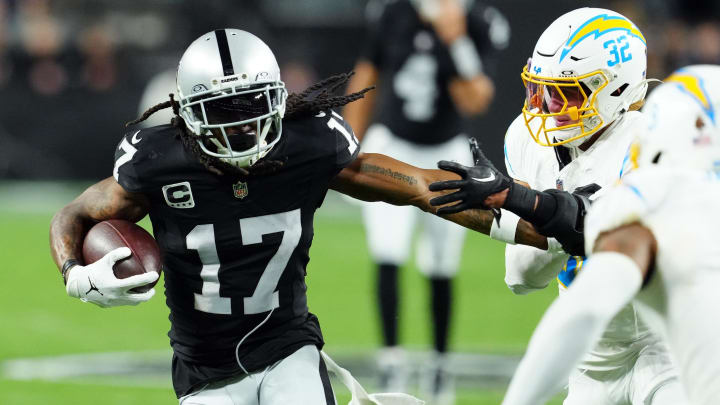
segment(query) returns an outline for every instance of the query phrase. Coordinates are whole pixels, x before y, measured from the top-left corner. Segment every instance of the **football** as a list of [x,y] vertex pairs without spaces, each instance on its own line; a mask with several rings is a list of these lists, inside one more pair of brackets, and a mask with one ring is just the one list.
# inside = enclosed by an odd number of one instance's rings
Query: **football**
[[[100,259],[109,252],[120,247],[128,247],[133,252],[131,256],[116,262],[113,269],[116,277],[120,279],[152,271],[161,273],[162,263],[159,248],[155,240],[146,230],[132,222],[114,219],[101,222],[93,226],[85,237],[83,245],[83,257],[86,264],[94,262]],[[153,288],[156,282],[143,286],[134,288],[129,291],[141,293]]]

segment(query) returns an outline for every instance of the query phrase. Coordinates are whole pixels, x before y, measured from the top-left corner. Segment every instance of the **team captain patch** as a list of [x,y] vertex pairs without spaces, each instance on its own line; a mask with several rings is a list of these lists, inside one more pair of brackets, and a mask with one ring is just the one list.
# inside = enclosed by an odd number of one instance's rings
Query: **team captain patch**
[[245,182],[240,182],[233,184],[233,196],[239,199],[244,199],[248,194],[248,190],[247,183]]
[[195,206],[194,200],[189,182],[185,181],[186,182],[177,183],[163,186],[162,191],[166,202],[170,207],[183,209],[192,208]]

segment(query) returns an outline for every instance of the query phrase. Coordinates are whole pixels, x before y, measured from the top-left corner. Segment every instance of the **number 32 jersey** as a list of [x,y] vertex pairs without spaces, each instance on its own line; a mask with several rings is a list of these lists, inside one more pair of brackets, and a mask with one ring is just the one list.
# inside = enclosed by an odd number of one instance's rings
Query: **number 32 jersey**
[[332,179],[357,156],[360,148],[350,128],[336,112],[327,111],[310,118],[284,121],[282,137],[266,158],[285,162],[280,169],[270,174],[241,179],[215,174],[206,169],[182,143],[177,129],[167,124],[127,134],[116,149],[114,177],[126,191],[144,194],[150,201],[149,213],[155,237],[163,255],[166,301],[170,311],[171,328],[169,335],[174,353],[173,366],[173,381],[178,397],[187,394],[194,386],[243,373],[235,356],[248,372],[273,364],[308,343],[322,347],[323,341],[317,317],[308,312],[305,278],[313,232],[313,218],[315,211],[322,203]]

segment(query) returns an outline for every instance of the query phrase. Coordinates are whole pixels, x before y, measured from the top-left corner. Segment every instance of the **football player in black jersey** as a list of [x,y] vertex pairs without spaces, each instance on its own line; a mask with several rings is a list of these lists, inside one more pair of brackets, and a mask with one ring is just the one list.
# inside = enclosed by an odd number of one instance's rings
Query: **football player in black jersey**
[[[205,34],[190,45],[179,62],[177,77],[178,101],[173,98],[148,110],[137,122],[164,108],[171,107],[175,114],[172,123],[126,133],[117,148],[113,176],[94,184],[54,216],[50,231],[52,256],[64,278],[68,295],[103,306],[134,305],[152,298],[154,290],[136,294],[130,289],[154,281],[158,275],[151,273],[120,280],[113,275],[112,264],[130,255],[129,248],[118,248],[93,264],[82,263],[81,247],[85,234],[94,223],[113,218],[137,221],[149,214],[163,257],[166,301],[170,309],[170,340],[173,351],[172,378],[177,397],[186,404],[314,404],[335,402],[327,374],[327,365],[320,352],[323,341],[317,318],[307,310],[305,277],[313,231],[313,216],[330,188],[366,201],[383,201],[399,205],[414,205],[426,211],[437,212],[428,200],[441,194],[428,191],[430,182],[459,178],[454,173],[438,170],[422,170],[379,154],[361,154],[351,127],[332,109],[362,97],[368,88],[347,96],[333,96],[333,91],[346,83],[350,75],[335,75],[298,94],[287,94],[273,53],[260,39],[242,30],[222,29]],[[488,211],[470,210],[446,217],[465,226],[487,234],[493,217]],[[547,241],[523,222],[517,231],[518,242],[544,247]]]
[[[345,106],[343,115],[355,130],[365,152],[379,152],[419,167],[436,167],[437,160],[454,160],[471,164],[467,137],[463,133],[463,118],[485,112],[493,98],[494,88],[489,75],[496,52],[506,46],[509,34],[507,21],[497,10],[478,1],[452,0],[399,0],[392,2],[370,2],[368,9],[370,19],[369,36],[348,89],[351,93],[378,82],[378,94],[370,94],[362,101]],[[408,260],[415,222],[422,222],[423,231],[419,240],[417,263],[422,273],[429,278],[435,355],[422,375],[421,386],[433,397],[431,403],[452,403],[452,391],[449,376],[445,373],[452,300],[452,278],[458,270],[464,236],[464,229],[434,216],[422,214],[407,207],[395,207],[379,203],[363,205],[363,215],[370,252],[378,269],[378,295],[384,347],[379,354],[381,385],[389,390],[403,389],[408,375],[398,337],[398,268]]]

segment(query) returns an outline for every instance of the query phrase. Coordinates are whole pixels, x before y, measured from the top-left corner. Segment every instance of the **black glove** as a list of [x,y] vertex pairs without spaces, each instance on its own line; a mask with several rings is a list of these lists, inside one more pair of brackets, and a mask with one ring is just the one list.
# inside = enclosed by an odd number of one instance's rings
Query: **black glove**
[[484,204],[485,199],[491,195],[509,188],[514,182],[495,168],[491,161],[485,157],[473,137],[470,142],[476,166],[470,167],[455,162],[443,161],[438,162],[438,168],[453,172],[461,176],[463,180],[453,180],[431,183],[428,190],[435,191],[458,189],[458,191],[429,200],[431,205],[436,206],[458,201],[458,203],[447,207],[443,207],[438,210],[438,214],[451,214],[474,208],[489,209]]

